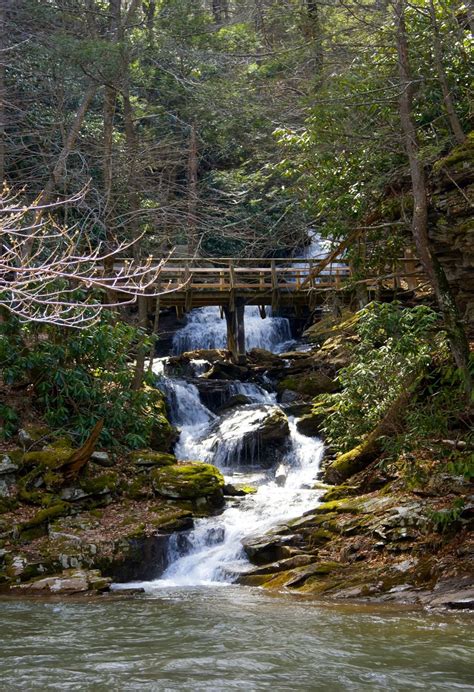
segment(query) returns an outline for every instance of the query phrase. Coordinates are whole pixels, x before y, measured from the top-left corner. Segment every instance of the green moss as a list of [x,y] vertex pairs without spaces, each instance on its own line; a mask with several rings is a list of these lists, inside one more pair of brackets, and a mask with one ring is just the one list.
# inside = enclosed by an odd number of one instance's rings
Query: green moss
[[61,516],[68,514],[69,510],[69,506],[64,502],[59,502],[49,507],[40,510],[29,520],[20,524],[18,528],[21,540],[32,540],[46,533],[48,525],[51,521]]
[[143,499],[150,496],[152,491],[151,482],[148,475],[137,475],[137,477],[132,480],[125,489],[125,495],[130,498],[136,500]]
[[332,513],[340,514],[343,513],[347,513],[356,514],[360,512],[360,506],[355,502],[349,499],[345,498],[342,499],[325,502],[321,504],[315,508],[314,512],[319,514]]
[[191,463],[184,464],[153,469],[151,472],[152,483],[155,490],[162,496],[179,499],[193,499],[213,495],[218,492],[222,493],[222,489],[224,485],[224,478],[218,469],[210,464],[196,463]]
[[24,466],[40,466],[44,468],[54,469],[59,467],[67,461],[72,456],[73,450],[69,449],[48,447],[46,449],[39,451],[26,452],[23,457],[23,462]]
[[435,163],[433,169],[437,172],[444,168],[452,167],[462,163],[470,163],[474,164],[474,131],[471,131],[467,136],[463,144],[457,146],[446,156]]
[[61,436],[50,442],[49,447],[55,449],[64,449],[69,450],[72,454],[73,448],[73,443],[70,437],[66,436]]
[[129,454],[129,458],[131,462],[139,466],[151,467],[156,466],[162,467],[176,464],[177,460],[174,454],[149,450],[137,450]]
[[377,449],[375,448],[372,440],[366,440],[351,450],[338,456],[334,461],[325,468],[324,474],[324,478],[327,482],[334,483],[339,483],[354,475],[365,468],[377,455]]
[[346,484],[342,484],[329,489],[324,495],[320,498],[322,502],[330,502],[334,500],[340,500],[346,498],[350,496],[357,495],[358,490],[357,486],[353,486]]
[[108,472],[92,478],[82,479],[80,482],[81,489],[86,493],[92,495],[110,492],[111,493],[117,489],[118,479],[118,475],[114,472]]

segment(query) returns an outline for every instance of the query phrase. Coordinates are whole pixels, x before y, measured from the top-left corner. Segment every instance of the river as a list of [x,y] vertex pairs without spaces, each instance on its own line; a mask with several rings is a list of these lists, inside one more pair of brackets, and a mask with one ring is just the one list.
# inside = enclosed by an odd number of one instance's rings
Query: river
[[[275,594],[234,584],[237,575],[250,567],[242,547],[242,538],[263,532],[283,521],[298,516],[318,503],[318,492],[312,488],[323,453],[322,441],[299,434],[294,419],[289,415],[282,459],[269,458],[269,445],[258,444],[258,428],[268,415],[283,412],[268,382],[230,382],[222,394],[224,401],[236,395],[248,397],[246,402],[223,412],[215,412],[202,403],[199,380],[211,364],[199,359],[191,363],[191,376],[169,374],[167,358],[153,362],[158,386],[167,394],[172,420],[182,431],[175,451],[179,458],[212,462],[220,467],[229,482],[255,485],[257,492],[242,498],[232,498],[221,515],[196,520],[194,529],[186,535],[177,535],[170,541],[168,569],[155,580],[134,584],[145,590],[141,596],[124,596],[116,584],[117,593],[100,599],[2,600],[2,633],[0,641],[0,690],[169,690],[218,692],[228,690],[320,690],[326,692],[380,690],[474,690],[474,670],[472,666],[472,619],[468,614],[423,612],[394,607],[325,603],[299,596]],[[187,326],[176,335],[174,347],[176,354],[194,347],[223,347],[224,330],[216,311],[205,310],[193,312]],[[261,320],[255,309],[246,311],[248,345],[283,351],[291,337],[288,323],[280,317]],[[283,482],[275,471],[283,466]]]
[[2,624],[0,670],[0,690],[118,690],[208,692],[276,690],[299,690],[329,692],[383,690],[394,692],[412,690],[474,690],[471,619],[461,614],[432,614],[396,608],[327,604],[292,596],[270,595],[258,589],[228,585],[219,587],[163,588],[153,594],[127,599],[116,596],[108,600],[70,601],[7,600],[2,603]]

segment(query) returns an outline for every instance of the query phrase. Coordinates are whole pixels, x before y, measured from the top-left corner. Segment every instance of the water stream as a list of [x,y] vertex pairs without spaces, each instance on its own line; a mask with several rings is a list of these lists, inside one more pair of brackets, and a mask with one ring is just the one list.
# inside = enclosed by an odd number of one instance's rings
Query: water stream
[[[225,383],[221,394],[223,403],[237,395],[244,395],[248,402],[217,415],[202,403],[196,380],[206,372],[206,361],[200,360],[190,363],[195,382],[167,375],[168,358],[155,360],[154,371],[158,378],[157,384],[166,394],[172,423],[181,431],[175,451],[179,460],[197,460],[214,464],[224,473],[227,481],[257,487],[257,493],[234,498],[219,516],[195,520],[195,528],[186,536],[178,534],[172,537],[169,549],[169,567],[159,579],[139,584],[148,592],[171,586],[190,586],[231,583],[239,573],[249,566],[242,547],[242,539],[256,533],[261,534],[281,522],[298,516],[315,505],[319,494],[311,488],[318,471],[323,449],[321,441],[298,433],[295,418],[288,418],[289,434],[278,457],[272,456],[267,444],[260,442],[259,428],[271,414],[281,410],[276,401],[276,394],[253,382],[230,381]],[[221,347],[224,333],[217,309],[203,308],[192,312],[185,327],[176,333],[173,348],[175,353],[197,348]],[[256,308],[246,308],[245,318],[248,348],[257,347],[280,351],[291,339],[289,324],[285,318],[269,316],[262,320]],[[280,476],[276,478],[277,468]]]

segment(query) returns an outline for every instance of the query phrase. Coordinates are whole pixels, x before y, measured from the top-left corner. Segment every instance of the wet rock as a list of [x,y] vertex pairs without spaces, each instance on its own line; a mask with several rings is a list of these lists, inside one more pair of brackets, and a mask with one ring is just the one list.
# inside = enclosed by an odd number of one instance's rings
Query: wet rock
[[279,561],[286,558],[291,557],[291,550],[289,546],[295,536],[291,535],[284,536],[278,535],[271,535],[264,537],[251,537],[243,540],[242,542],[245,553],[251,562],[258,565],[262,565]]
[[13,586],[13,590],[20,590],[26,592],[46,592],[52,594],[74,594],[92,591],[99,592],[109,591],[111,579],[102,576],[99,570],[91,570],[71,569],[69,570],[64,570],[61,574],[35,579],[29,582]]
[[234,380],[245,381],[251,375],[251,371],[247,367],[236,365],[227,361],[215,361],[211,369],[202,376],[202,379],[210,379],[208,380],[217,379]]
[[224,485],[223,490],[224,495],[230,497],[243,497],[249,494],[254,494],[257,492],[257,488],[249,485],[241,484],[229,484]]
[[238,395],[233,395],[230,399],[219,408],[218,413],[222,413],[229,410],[237,407],[246,405],[251,404],[251,399],[243,394],[236,394]]
[[189,462],[185,464],[156,468],[151,471],[151,481],[156,492],[162,496],[177,499],[189,499],[193,500],[205,497],[215,498],[217,503],[222,497],[222,491],[225,483],[222,475],[217,468],[209,464]]

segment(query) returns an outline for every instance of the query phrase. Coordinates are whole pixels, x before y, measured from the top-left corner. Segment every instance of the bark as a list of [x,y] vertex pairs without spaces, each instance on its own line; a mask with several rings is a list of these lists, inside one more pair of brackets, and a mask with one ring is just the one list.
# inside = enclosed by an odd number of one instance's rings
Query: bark
[[427,186],[423,167],[419,154],[419,144],[413,114],[413,83],[410,66],[405,18],[406,0],[395,0],[395,19],[400,87],[401,94],[399,102],[399,110],[405,148],[409,162],[414,205],[412,220],[412,232],[419,259],[433,288],[447,331],[454,360],[463,377],[466,394],[469,396],[473,388],[469,368],[469,344],[458,310],[443,269],[431,250],[428,234],[428,209]]
[[[128,200],[130,219],[129,225],[133,239],[138,239],[140,232],[139,216],[140,212],[140,198],[138,190],[137,175],[138,142],[133,117],[133,111],[130,99],[128,79],[128,56],[125,57],[124,77],[122,90],[124,119],[127,152],[129,165]],[[137,391],[143,383],[146,355],[145,336],[142,337],[138,345],[132,389]],[[148,320],[147,313],[147,298],[143,296],[138,296],[139,327],[145,332]],[[141,248],[139,242],[135,242],[133,249],[134,259],[139,263],[141,258]]]
[[429,0],[429,6],[433,35],[433,42],[434,60],[436,69],[442,92],[444,104],[449,124],[455,137],[456,141],[461,145],[464,141],[466,136],[463,130],[455,109],[443,63],[443,54],[439,28],[436,16],[436,12],[434,4],[434,0]]
[[389,437],[399,433],[403,426],[403,416],[407,406],[422,377],[413,376],[408,378],[401,392],[391,405],[379,423],[364,439],[357,447],[341,455],[326,468],[324,480],[330,483],[338,484],[364,469],[382,453],[381,438]]
[[70,459],[61,466],[60,469],[66,481],[78,476],[83,467],[87,464],[92,454],[104,424],[104,420],[100,419],[96,424],[89,437],[81,448],[74,452]]
[[197,238],[197,204],[198,158],[196,129],[194,125],[191,126],[188,159],[188,244],[190,256],[195,253],[198,245]]
[[5,73],[5,65],[7,46],[7,35],[6,22],[9,0],[3,0],[0,4],[0,186],[3,186],[3,182],[5,177],[5,141],[6,119],[6,96]]
[[[45,205],[49,203],[55,188],[59,182],[64,172],[67,160],[74,147],[88,110],[98,90],[97,83],[90,83],[75,116],[66,138],[66,140],[55,165],[45,186],[38,199],[38,206]],[[39,209],[37,215],[37,221],[43,214],[43,210]]]

